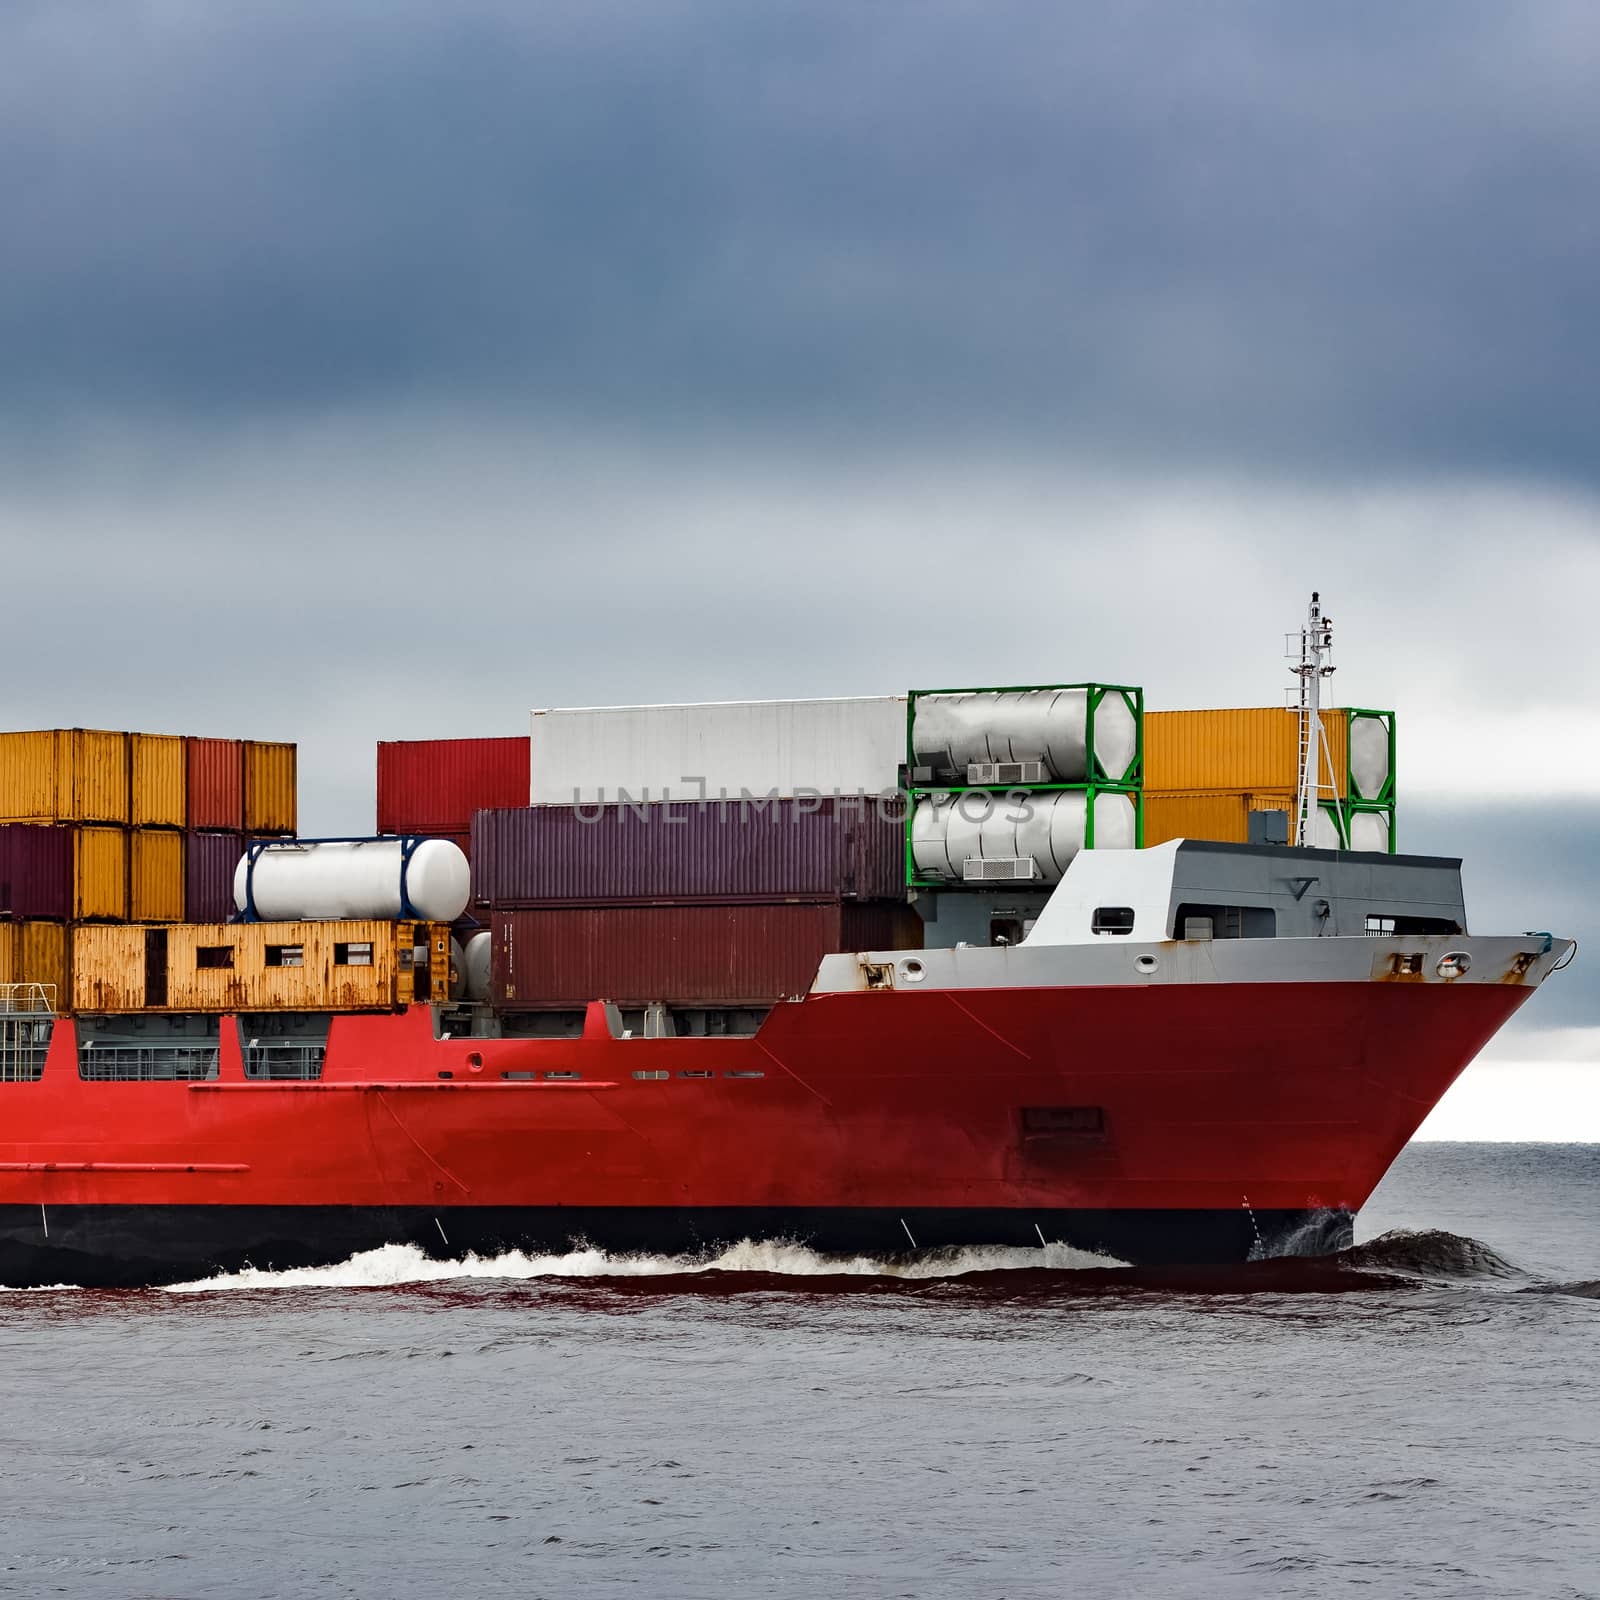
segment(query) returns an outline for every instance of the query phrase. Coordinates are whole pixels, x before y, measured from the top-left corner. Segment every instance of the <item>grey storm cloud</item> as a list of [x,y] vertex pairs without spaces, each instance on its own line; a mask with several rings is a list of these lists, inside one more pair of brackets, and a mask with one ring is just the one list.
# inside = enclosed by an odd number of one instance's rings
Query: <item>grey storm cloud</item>
[[879,0],[748,7],[721,0],[638,4],[147,4],[8,7],[0,21],[0,190],[6,197],[0,300],[0,409],[28,437],[86,415],[161,414],[202,427],[448,393],[479,407],[656,430],[762,428],[826,439],[984,437],[1167,461],[1289,463],[1306,470],[1473,468],[1592,479],[1597,459],[1591,359],[1600,331],[1595,169],[1600,142],[1600,59],[1587,6],[1472,3],[1072,7]]

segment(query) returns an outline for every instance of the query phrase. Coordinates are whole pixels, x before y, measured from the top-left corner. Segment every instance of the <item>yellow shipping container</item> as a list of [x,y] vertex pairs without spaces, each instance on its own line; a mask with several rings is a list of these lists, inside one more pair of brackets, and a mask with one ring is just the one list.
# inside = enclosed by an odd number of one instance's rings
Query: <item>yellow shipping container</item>
[[0,734],[0,821],[35,822],[94,822],[127,823],[129,798],[129,739],[125,733],[75,729]]
[[[1144,722],[1144,759],[1146,792],[1195,794],[1199,792],[1294,791],[1298,782],[1298,714],[1278,707],[1185,711],[1146,711]],[[1348,794],[1348,714],[1340,708],[1322,712],[1326,754],[1321,779],[1326,789],[1331,761],[1332,784],[1341,799]]]
[[297,780],[296,745],[247,741],[244,747],[244,773],[245,827],[247,832],[261,834],[295,834],[297,827]]
[[1250,813],[1254,811],[1283,811],[1290,814],[1290,830],[1296,799],[1294,791],[1254,792],[1144,793],[1144,839],[1147,847],[1177,838],[1248,843]]
[[128,913],[129,868],[128,831],[122,827],[82,826],[74,830],[74,919],[126,921]]
[[185,741],[182,737],[134,733],[129,736],[130,791],[129,820],[133,827],[164,827],[183,828],[187,814]]
[[185,910],[185,839],[182,833],[159,829],[138,829],[130,834],[130,870],[129,917],[136,922],[182,922]]
[[71,996],[70,977],[71,929],[65,924],[43,921],[29,921],[22,924],[21,981],[42,984],[48,990],[54,1008],[60,1010],[69,1005]]
[[0,922],[0,984],[40,984],[46,989],[46,998],[54,1010],[64,1009],[71,1001],[69,977],[70,930],[65,924],[43,921]]
[[359,921],[347,922],[95,927],[77,929],[73,966],[74,1009],[90,1012],[161,1010],[184,1012],[237,1012],[382,1010],[446,995],[449,969],[449,930],[443,925]]

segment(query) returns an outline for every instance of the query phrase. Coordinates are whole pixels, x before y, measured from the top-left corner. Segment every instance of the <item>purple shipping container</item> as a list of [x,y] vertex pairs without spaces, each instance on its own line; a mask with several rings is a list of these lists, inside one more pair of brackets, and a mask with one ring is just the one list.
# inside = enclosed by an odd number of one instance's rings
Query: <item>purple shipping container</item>
[[506,907],[676,900],[768,901],[782,898],[876,900],[905,898],[904,823],[894,809],[868,801],[783,799],[761,802],[675,802],[644,805],[560,806],[480,811],[473,820],[473,903]]
[[235,832],[195,832],[186,835],[185,886],[185,920],[191,923],[222,923],[234,916],[233,881],[235,869],[244,852],[243,835]]
[[921,922],[915,910],[905,906],[835,903],[564,907],[496,912],[493,917],[491,1003],[501,1010],[575,1008],[598,998],[631,1007],[658,1002],[723,1006],[764,1005],[808,991],[823,956],[840,950],[921,948]]
[[74,829],[67,827],[4,824],[0,826],[0,916],[15,919],[31,918],[67,920],[72,916],[74,891]]

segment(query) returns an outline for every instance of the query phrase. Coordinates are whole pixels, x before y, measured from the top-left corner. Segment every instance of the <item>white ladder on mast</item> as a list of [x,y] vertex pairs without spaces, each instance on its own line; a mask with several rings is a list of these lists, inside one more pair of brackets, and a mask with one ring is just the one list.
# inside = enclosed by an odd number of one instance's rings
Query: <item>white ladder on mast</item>
[[[1288,635],[1290,671],[1298,680],[1297,689],[1289,691],[1296,696],[1299,721],[1298,734],[1296,811],[1290,844],[1305,847],[1315,846],[1321,801],[1324,740],[1320,703],[1322,681],[1336,670],[1329,659],[1332,649],[1332,623],[1321,612],[1319,592],[1312,592],[1306,625],[1298,635]],[[1346,848],[1345,828],[1332,772],[1331,752],[1327,752],[1328,787],[1333,802],[1333,823],[1338,848]]]

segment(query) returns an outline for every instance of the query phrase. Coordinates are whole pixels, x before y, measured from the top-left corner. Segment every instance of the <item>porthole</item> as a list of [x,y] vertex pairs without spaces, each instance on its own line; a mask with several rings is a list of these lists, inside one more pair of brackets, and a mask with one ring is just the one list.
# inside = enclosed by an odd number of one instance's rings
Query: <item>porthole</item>
[[1159,969],[1159,962],[1158,957],[1150,953],[1145,953],[1136,957],[1134,964],[1136,969],[1140,974],[1147,975],[1153,974]]

